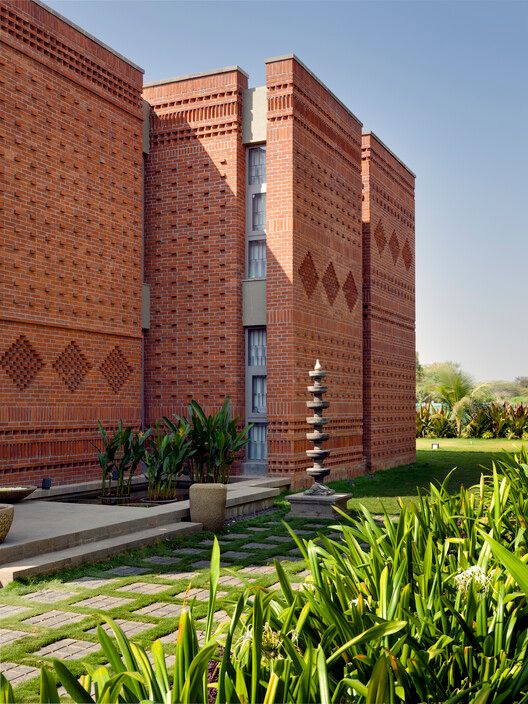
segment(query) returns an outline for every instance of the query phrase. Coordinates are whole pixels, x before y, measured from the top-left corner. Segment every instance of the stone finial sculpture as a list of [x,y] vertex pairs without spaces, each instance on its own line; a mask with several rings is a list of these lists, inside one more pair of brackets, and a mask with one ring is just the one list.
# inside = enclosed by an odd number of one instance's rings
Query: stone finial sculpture
[[324,427],[328,422],[328,418],[323,418],[323,410],[329,407],[329,402],[322,399],[328,388],[321,383],[326,376],[327,372],[323,370],[319,361],[317,359],[314,369],[308,373],[314,383],[306,388],[313,396],[313,400],[306,402],[307,408],[313,410],[313,416],[307,418],[307,423],[313,427],[313,431],[306,434],[306,438],[314,444],[314,448],[306,451],[307,456],[313,460],[313,466],[307,469],[307,474],[314,479],[314,484],[304,492],[306,495],[327,496],[334,494],[333,490],[323,484],[324,478],[330,474],[330,469],[324,467],[324,460],[330,455],[330,450],[322,449],[322,445],[330,436],[324,432]]

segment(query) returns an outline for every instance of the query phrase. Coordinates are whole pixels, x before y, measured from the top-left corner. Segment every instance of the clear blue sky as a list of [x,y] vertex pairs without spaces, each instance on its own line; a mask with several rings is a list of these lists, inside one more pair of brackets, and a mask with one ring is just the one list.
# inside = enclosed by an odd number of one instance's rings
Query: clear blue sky
[[209,2],[156,2],[48,0],[48,4],[144,68],[146,81],[237,64],[250,73],[250,85],[264,84],[264,58],[294,52],[361,118],[366,128],[375,131],[417,174],[417,346],[422,362],[455,360],[479,379],[513,378],[528,371],[528,2]]

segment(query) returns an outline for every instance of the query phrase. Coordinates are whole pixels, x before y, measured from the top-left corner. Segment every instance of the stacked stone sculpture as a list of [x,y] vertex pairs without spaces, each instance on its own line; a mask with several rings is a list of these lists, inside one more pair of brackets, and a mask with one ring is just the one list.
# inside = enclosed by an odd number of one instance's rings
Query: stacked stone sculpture
[[312,417],[307,417],[307,422],[312,428],[311,432],[306,434],[306,438],[313,443],[314,447],[306,452],[309,458],[313,461],[313,465],[306,470],[308,476],[313,479],[313,485],[304,492],[292,494],[287,497],[291,507],[289,517],[321,518],[331,519],[336,517],[335,508],[346,512],[347,502],[351,495],[346,493],[338,493],[323,484],[325,478],[330,474],[330,469],[324,466],[324,461],[330,454],[330,450],[322,448],[323,444],[329,438],[329,434],[324,431],[329,419],[324,417],[322,412],[329,407],[329,402],[323,398],[328,389],[324,384],[324,380],[327,374],[317,359],[314,369],[308,372],[312,382],[306,389],[313,395],[313,400],[307,401],[307,408],[313,412]]
[[324,478],[330,474],[330,469],[324,466],[324,461],[330,454],[330,450],[322,449],[323,442],[329,439],[329,435],[324,431],[324,427],[328,422],[328,418],[323,418],[323,411],[329,407],[329,402],[323,399],[324,394],[328,391],[328,387],[322,383],[327,374],[322,368],[318,359],[313,370],[308,372],[313,384],[307,387],[308,392],[313,394],[313,400],[305,402],[308,408],[313,411],[313,416],[307,418],[307,423],[311,425],[313,430],[306,434],[306,438],[314,444],[314,448],[306,451],[307,456],[313,460],[313,466],[307,469],[307,473],[314,481],[313,485],[304,492],[308,495],[325,496],[335,494],[333,490],[323,484]]

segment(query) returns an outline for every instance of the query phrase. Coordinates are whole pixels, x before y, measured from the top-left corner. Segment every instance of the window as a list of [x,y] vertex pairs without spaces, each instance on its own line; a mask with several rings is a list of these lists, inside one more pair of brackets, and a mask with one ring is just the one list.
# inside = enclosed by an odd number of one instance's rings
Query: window
[[266,366],[267,356],[267,337],[265,328],[247,328],[246,335],[246,420],[254,425],[250,431],[247,452],[247,462],[255,462],[254,469],[259,462],[262,472],[262,465],[267,459],[267,370]]
[[253,147],[249,149],[248,160],[248,181],[249,185],[260,185],[266,182],[266,149],[263,145],[258,147]]
[[255,423],[249,432],[248,455],[248,459],[254,461],[265,461],[267,458],[267,426],[263,423]]
[[265,232],[266,208],[266,193],[256,193],[252,195],[251,220],[251,226],[252,232]]
[[267,376],[252,376],[252,412],[259,414],[266,414],[266,400],[267,380]]
[[246,194],[246,226],[247,258],[246,277],[251,278],[266,278],[266,170],[266,150],[264,146],[249,148],[247,154],[248,184]]
[[261,366],[265,366],[267,361],[266,330],[258,328],[250,328],[248,331],[248,367]]
[[[245,400],[246,422],[253,425],[249,433],[249,441],[247,447],[245,470],[257,474],[265,471],[267,455],[267,347],[265,327],[247,327],[246,332],[246,363]],[[247,258],[246,275],[248,279],[265,279],[266,275],[266,147],[262,145],[248,148],[247,153],[246,220],[246,254]]]
[[251,240],[248,244],[248,278],[252,279],[255,278],[266,278],[266,245],[265,240]]

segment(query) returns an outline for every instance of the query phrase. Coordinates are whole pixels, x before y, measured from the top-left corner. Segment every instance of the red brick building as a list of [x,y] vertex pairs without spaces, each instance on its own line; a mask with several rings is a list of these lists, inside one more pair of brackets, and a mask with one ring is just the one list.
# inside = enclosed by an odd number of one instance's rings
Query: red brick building
[[229,394],[237,414],[254,425],[243,470],[247,473],[288,473],[298,487],[305,481],[307,371],[319,357],[329,373],[331,467],[334,479],[414,460],[414,175],[375,135],[363,134],[360,121],[293,55],[266,61],[266,86],[248,89],[248,76],[238,67],[143,85],[141,70],[46,7],[31,1],[0,0],[0,149],[5,172],[0,182],[2,226],[0,376],[0,483],[38,482],[49,475],[59,484],[98,477],[94,453],[97,419],[110,428],[120,419],[137,427],[184,410],[192,397],[211,409]]

